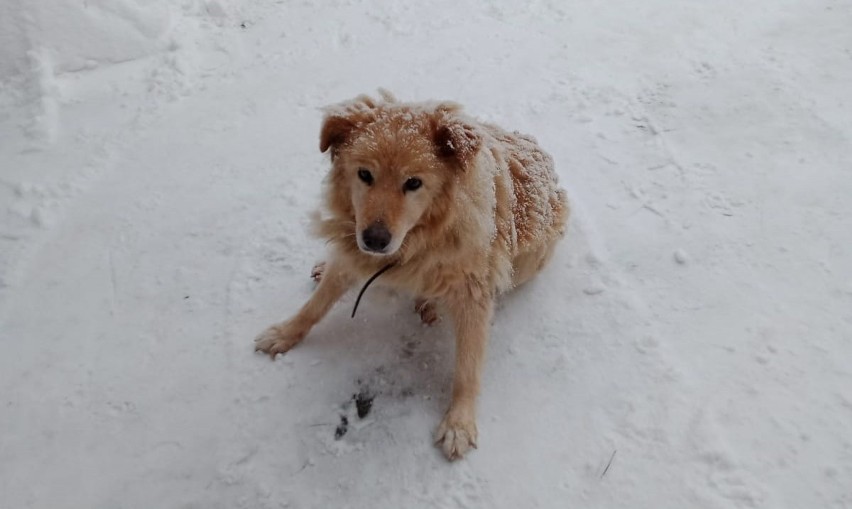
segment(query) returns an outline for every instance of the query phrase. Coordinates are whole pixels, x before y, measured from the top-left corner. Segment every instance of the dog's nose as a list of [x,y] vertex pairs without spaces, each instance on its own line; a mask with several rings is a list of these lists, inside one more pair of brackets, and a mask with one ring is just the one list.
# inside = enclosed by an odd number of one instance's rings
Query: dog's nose
[[381,252],[387,247],[391,240],[391,234],[387,227],[378,221],[372,224],[362,232],[362,240],[365,247],[369,250],[375,252]]

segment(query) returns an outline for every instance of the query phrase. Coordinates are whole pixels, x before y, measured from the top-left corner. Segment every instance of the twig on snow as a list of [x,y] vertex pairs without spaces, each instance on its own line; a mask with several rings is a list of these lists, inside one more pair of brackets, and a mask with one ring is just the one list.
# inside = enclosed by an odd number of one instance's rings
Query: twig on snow
[[605,476],[609,469],[612,463],[614,458],[617,451],[618,450],[614,450],[607,464],[600,477],[601,479]]

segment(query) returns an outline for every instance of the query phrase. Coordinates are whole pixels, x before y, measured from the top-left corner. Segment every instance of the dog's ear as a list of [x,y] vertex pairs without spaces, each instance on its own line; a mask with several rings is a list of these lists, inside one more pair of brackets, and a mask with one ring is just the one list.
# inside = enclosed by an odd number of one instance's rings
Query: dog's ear
[[320,151],[323,153],[332,148],[332,159],[334,158],[335,152],[337,147],[345,142],[355,128],[357,124],[346,116],[327,114],[324,119],[322,124],[320,136]]
[[466,169],[472,163],[480,148],[482,143],[481,135],[475,127],[468,122],[459,114],[460,106],[453,103],[442,103],[437,107],[435,116],[436,120],[434,139],[438,155],[443,158],[454,160],[462,169]]
[[349,139],[356,130],[374,121],[378,110],[383,103],[392,103],[397,100],[386,90],[380,89],[381,100],[377,101],[367,95],[362,95],[352,100],[324,108],[325,113],[320,134],[320,151],[325,152],[331,148],[331,154],[333,159],[337,149]]

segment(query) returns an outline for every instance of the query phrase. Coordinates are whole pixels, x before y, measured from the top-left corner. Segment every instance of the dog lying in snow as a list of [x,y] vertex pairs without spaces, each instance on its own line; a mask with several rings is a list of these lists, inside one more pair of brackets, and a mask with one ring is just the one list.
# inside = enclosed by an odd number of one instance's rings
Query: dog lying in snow
[[256,350],[274,357],[295,347],[345,292],[358,282],[389,266],[380,281],[415,296],[416,309],[427,324],[437,320],[436,304],[446,310],[453,320],[456,337],[456,360],[451,404],[437,430],[436,442],[451,461],[477,446],[475,407],[483,358],[495,297],[535,277],[551,257],[558,240],[563,236],[569,212],[565,192],[558,187],[551,157],[532,138],[477,121],[463,114],[459,105],[452,103],[403,103],[382,90],[380,100],[364,96],[327,108],[320,135],[320,151],[331,153],[331,169],[326,182],[324,215],[317,216],[316,229],[330,243],[330,258],[314,270],[320,285],[295,316],[266,330],[256,339]]

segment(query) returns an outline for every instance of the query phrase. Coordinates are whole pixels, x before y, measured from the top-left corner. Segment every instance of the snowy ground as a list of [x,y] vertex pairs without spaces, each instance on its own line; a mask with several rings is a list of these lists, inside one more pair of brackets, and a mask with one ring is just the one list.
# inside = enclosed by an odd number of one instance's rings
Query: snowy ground
[[[533,2],[522,8],[508,1],[370,5],[365,2],[181,2],[65,2],[12,0],[0,9],[0,338],[0,508],[181,508],[376,507],[851,508],[852,504],[852,106],[852,4],[833,0]],[[254,334],[295,310],[313,289],[307,274],[323,248],[304,228],[328,162],[317,151],[320,106],[386,86],[402,99],[456,99],[479,117],[534,134],[552,152],[575,209],[569,234],[543,278],[503,300],[494,323],[480,403],[480,450],[452,465],[429,442],[447,401],[453,348],[448,327],[421,328],[408,299],[371,289],[355,321],[347,316],[351,297],[317,328],[307,342],[275,363],[252,352]],[[377,394],[370,416],[359,421],[349,399],[364,386]],[[333,438],[342,413],[349,415],[350,429],[339,441]]]

